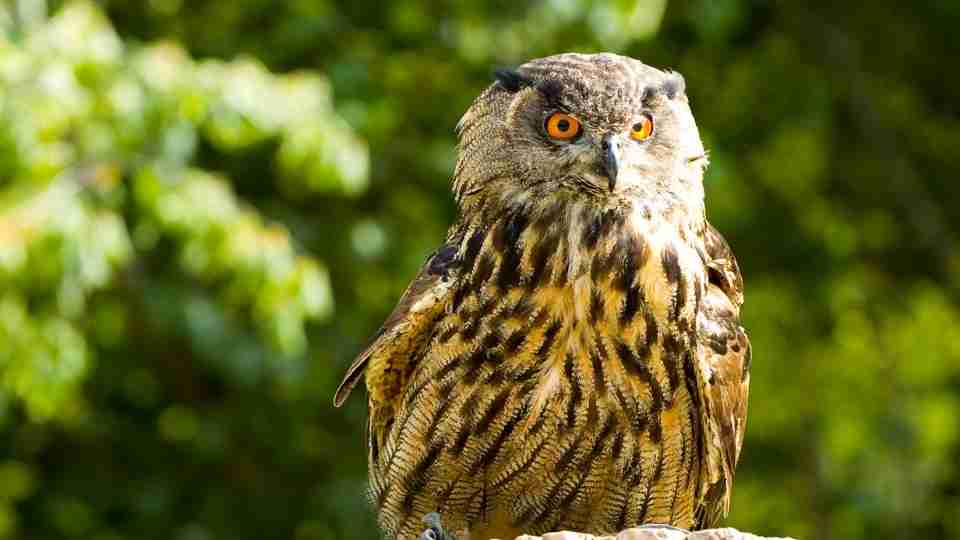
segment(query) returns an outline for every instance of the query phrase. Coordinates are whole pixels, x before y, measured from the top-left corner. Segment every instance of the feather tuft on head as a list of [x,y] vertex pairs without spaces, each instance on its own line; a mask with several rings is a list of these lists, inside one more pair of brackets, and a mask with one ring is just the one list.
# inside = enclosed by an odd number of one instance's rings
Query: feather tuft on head
[[529,83],[516,69],[496,69],[494,72],[494,76],[503,88],[512,93],[519,91],[521,88]]

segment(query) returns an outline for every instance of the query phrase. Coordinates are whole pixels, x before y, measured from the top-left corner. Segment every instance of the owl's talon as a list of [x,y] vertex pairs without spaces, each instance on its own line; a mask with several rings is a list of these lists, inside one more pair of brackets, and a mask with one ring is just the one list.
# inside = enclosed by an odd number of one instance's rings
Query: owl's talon
[[424,516],[423,521],[429,527],[420,535],[419,540],[457,540],[454,536],[444,531],[444,530],[441,524],[441,516],[436,512],[430,512]]

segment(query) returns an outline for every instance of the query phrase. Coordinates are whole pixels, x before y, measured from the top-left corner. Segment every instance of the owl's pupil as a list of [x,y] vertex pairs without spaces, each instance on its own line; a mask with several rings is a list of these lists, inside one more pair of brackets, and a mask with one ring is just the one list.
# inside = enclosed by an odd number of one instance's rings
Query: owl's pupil
[[633,131],[638,132],[642,131],[643,129],[643,125],[640,123],[638,123],[633,126]]
[[565,132],[569,130],[570,125],[569,121],[564,119],[565,120],[560,120],[557,125],[557,126],[561,132]]

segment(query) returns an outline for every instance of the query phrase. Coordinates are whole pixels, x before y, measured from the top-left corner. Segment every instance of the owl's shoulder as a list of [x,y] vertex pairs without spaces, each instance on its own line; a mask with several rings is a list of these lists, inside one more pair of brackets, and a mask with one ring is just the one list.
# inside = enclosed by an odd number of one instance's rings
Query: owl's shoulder
[[448,242],[428,256],[420,271],[404,292],[396,306],[372,338],[370,343],[357,357],[349,368],[335,395],[335,404],[339,406],[344,402],[361,377],[366,374],[371,397],[374,401],[387,399],[391,393],[399,393],[410,368],[400,363],[412,357],[411,353],[421,346],[429,333],[428,328],[443,310],[460,273],[460,261],[457,256],[457,244]]

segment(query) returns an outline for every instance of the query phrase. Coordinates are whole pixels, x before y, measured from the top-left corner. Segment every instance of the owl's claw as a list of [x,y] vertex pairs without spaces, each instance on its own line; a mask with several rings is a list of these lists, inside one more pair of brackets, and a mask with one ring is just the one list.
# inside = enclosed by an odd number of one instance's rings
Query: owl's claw
[[454,536],[446,532],[441,525],[441,516],[436,512],[432,512],[425,515],[422,521],[429,526],[420,536],[418,540],[457,540]]

